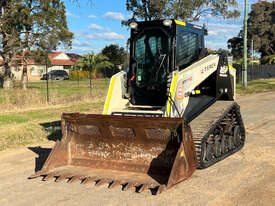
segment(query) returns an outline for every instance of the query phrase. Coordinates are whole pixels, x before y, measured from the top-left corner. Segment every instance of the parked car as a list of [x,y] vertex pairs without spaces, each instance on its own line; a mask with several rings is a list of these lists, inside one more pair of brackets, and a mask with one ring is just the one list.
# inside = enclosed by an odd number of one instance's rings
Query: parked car
[[[48,72],[48,76],[50,80],[68,80],[69,78],[68,73],[66,71],[62,70],[50,70],[52,71]],[[46,80],[47,78],[47,74],[43,74],[43,77],[42,75],[41,80]]]

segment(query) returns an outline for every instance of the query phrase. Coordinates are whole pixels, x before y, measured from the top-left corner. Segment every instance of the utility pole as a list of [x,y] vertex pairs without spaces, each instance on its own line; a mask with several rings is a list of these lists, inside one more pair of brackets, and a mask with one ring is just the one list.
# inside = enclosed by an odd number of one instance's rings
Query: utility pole
[[89,54],[88,53],[89,57],[88,55],[89,60],[89,64],[90,78],[90,96],[92,96],[92,63],[91,65],[92,60],[92,56]]
[[246,88],[247,86],[247,21],[248,5],[248,0],[245,0],[244,21],[244,36],[243,43],[244,41],[243,50],[243,67],[244,65],[243,74],[243,79],[242,86]]
[[253,63],[254,59],[253,54],[254,56],[254,51],[253,38],[251,41],[251,45],[252,53],[251,51],[252,55],[251,53],[252,65],[252,71],[253,69]]
[[45,55],[45,59],[46,73],[46,89],[47,103],[49,103],[49,92],[48,81],[49,77],[48,70],[48,50],[47,50]]

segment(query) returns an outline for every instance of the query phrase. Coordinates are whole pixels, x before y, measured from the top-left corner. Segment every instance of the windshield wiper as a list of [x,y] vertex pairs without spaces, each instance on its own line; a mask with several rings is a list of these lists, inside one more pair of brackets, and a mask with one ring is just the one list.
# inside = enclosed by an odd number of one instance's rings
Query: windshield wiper
[[160,70],[160,69],[162,66],[166,56],[166,54],[161,55],[159,56],[163,56],[160,64],[158,69],[157,70],[155,80],[156,82],[158,78],[158,74]]

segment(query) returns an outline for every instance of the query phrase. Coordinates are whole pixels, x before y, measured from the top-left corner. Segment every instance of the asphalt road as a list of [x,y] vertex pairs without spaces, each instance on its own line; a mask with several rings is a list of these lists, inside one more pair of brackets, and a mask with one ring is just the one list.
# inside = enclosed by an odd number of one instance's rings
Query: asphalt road
[[157,196],[153,196],[149,191],[141,193],[135,193],[134,190],[122,191],[119,187],[112,190],[108,189],[106,184],[100,187],[96,187],[92,184],[86,185],[82,185],[78,183],[69,184],[65,182],[57,183],[53,181],[41,181],[41,178],[31,180],[27,179],[29,175],[33,174],[35,170],[40,168],[43,161],[42,157],[48,154],[53,143],[39,145],[0,152],[0,206],[13,205],[45,205],[49,206],[58,205],[105,205],[195,205],[256,205],[275,205],[275,93],[262,93],[260,94],[239,97],[238,101],[241,106],[241,110],[246,128],[247,135],[246,144],[242,150],[213,166],[203,170],[197,170],[191,178],[180,184],[177,188],[169,190]]

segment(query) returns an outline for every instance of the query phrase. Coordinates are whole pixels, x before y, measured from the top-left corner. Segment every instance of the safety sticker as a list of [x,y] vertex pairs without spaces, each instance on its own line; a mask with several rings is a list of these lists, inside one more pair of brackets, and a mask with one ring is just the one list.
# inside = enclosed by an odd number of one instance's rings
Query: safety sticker
[[184,87],[182,84],[181,86],[177,86],[176,95],[176,99],[180,101],[184,99]]
[[220,74],[218,74],[222,77],[227,77],[228,73],[227,75],[228,68],[229,70],[228,66],[221,66],[220,70]]

